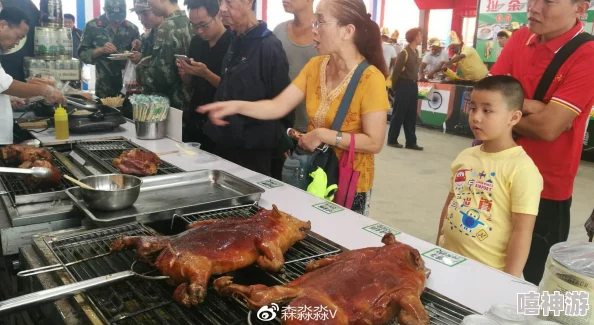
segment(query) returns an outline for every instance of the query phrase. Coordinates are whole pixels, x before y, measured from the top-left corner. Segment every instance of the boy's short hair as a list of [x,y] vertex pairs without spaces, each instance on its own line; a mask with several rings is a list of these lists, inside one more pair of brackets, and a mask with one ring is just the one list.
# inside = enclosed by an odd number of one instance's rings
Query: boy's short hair
[[498,92],[502,95],[508,106],[508,110],[520,110],[523,108],[524,98],[524,92],[521,83],[513,77],[504,75],[500,75],[496,76],[490,76],[483,79],[474,86],[474,90],[483,91],[493,91]]

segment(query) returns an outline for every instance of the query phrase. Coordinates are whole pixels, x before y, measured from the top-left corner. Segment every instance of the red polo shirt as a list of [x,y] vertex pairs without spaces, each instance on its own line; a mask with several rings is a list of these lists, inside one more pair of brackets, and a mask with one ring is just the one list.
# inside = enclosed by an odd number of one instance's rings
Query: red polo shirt
[[[517,141],[534,161],[544,179],[544,188],[541,195],[543,199],[558,200],[566,200],[571,197],[573,190],[573,184],[580,162],[586,126],[590,111],[594,104],[594,42],[588,42],[580,47],[561,67],[545,97],[545,103],[552,101],[572,111],[576,116],[573,122],[573,127],[570,131],[564,132],[553,142],[549,142],[523,137]],[[566,33],[548,42],[540,43],[538,36],[530,32],[528,28],[521,29],[514,33],[510,40],[506,45],[496,63],[490,71],[490,75],[504,75],[509,74],[519,80],[524,88],[525,98],[532,99],[541,78],[556,52],[564,45],[584,30],[579,20],[575,27]]]

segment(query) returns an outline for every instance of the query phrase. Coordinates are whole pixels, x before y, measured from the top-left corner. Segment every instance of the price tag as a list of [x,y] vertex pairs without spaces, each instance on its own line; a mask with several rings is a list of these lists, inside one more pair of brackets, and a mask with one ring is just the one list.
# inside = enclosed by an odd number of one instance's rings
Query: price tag
[[280,187],[284,186],[284,183],[274,179],[268,179],[268,180],[257,182],[257,184],[264,188],[271,189]]
[[438,247],[435,248],[424,253],[422,255],[428,258],[448,266],[451,267],[455,266],[467,260],[466,258],[443,249]]
[[333,214],[344,210],[344,208],[331,202],[324,202],[316,204],[315,204],[311,206],[327,214]]
[[362,229],[371,233],[377,236],[382,237],[387,233],[391,233],[395,235],[395,236],[400,234],[401,232],[397,230],[382,224],[378,223],[372,225],[364,227]]

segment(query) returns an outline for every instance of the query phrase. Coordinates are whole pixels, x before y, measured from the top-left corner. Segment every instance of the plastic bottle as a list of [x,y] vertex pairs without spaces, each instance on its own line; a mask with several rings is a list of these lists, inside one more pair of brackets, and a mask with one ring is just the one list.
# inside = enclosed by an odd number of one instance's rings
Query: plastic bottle
[[56,140],[64,140],[69,139],[69,132],[68,115],[65,109],[60,105],[55,111],[54,118],[56,136]]

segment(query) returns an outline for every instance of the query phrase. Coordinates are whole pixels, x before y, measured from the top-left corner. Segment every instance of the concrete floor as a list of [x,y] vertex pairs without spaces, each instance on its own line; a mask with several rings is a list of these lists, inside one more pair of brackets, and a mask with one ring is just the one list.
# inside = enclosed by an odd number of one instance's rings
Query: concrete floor
[[[417,128],[418,143],[426,149],[421,152],[385,147],[380,154],[376,156],[376,173],[372,196],[370,217],[401,231],[424,240],[434,243],[438,229],[440,214],[448,193],[450,172],[450,165],[459,153],[472,144],[470,139],[421,128]],[[587,240],[584,224],[591,214],[594,207],[594,163],[582,162],[575,181],[573,200],[571,211],[571,225],[570,240]]]

